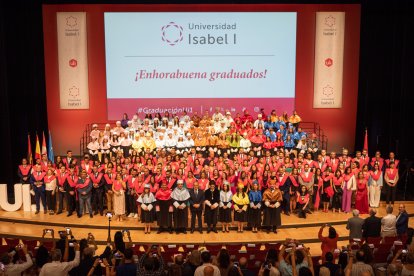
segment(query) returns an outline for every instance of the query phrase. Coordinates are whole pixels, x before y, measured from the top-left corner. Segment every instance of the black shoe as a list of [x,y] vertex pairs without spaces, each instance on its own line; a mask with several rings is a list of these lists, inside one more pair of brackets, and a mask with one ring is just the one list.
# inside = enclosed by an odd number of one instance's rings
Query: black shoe
[[269,234],[270,232],[269,228],[266,233]]
[[283,213],[287,216],[289,216],[291,215],[287,212]]
[[173,234],[173,230],[169,230],[169,233],[172,234]]
[[100,212],[100,216],[103,216],[103,212]]
[[158,234],[162,233],[162,231],[160,230],[158,230],[157,233]]
[[93,218],[93,214],[90,214],[90,218]]
[[275,229],[274,228],[273,233],[277,233],[277,229]]
[[47,210],[42,211],[45,213],[43,214],[47,214]]
[[214,233],[218,233],[217,229],[213,229],[213,231]]
[[209,227],[207,230],[207,233],[210,233],[211,231],[211,229]]
[[83,216],[79,214],[78,213],[77,217],[80,218]]
[[55,214],[58,215],[62,213],[62,211],[59,211]]
[[194,229],[190,229],[192,230],[189,232],[194,233]]
[[183,234],[187,234],[187,231],[185,230],[184,229]]
[[95,215],[99,214],[98,213],[98,211],[96,211],[92,214]]
[[39,210],[36,210],[35,214],[38,214],[39,212]]
[[67,216],[68,217],[72,216],[72,213],[68,213]]

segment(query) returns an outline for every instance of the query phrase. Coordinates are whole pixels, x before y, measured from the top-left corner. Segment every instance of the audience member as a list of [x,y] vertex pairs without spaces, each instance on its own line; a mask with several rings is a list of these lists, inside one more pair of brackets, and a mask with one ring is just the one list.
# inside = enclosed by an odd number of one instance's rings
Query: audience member
[[353,217],[349,218],[347,222],[346,229],[350,230],[349,231],[349,239],[362,239],[363,235],[363,229],[364,219],[360,218],[359,215],[359,211],[356,209],[355,209],[351,212],[353,213]]
[[210,252],[206,251],[203,251],[201,254],[201,259],[203,264],[196,269],[194,275],[195,276],[205,276],[205,270],[207,267],[207,271],[213,276],[220,276],[220,272],[219,268],[211,263],[211,256]]
[[393,207],[390,205],[389,204],[386,208],[387,215],[381,219],[382,227],[381,236],[384,237],[392,237],[396,236],[396,216],[392,214],[393,212]]
[[370,237],[380,237],[381,229],[381,219],[376,216],[376,210],[374,209],[370,209],[369,213],[369,217],[365,219],[363,226],[363,237],[366,239]]
[[400,204],[399,207],[399,213],[396,219],[396,228],[397,234],[399,238],[404,238],[407,236],[408,224],[409,217],[408,214],[405,209],[405,204]]

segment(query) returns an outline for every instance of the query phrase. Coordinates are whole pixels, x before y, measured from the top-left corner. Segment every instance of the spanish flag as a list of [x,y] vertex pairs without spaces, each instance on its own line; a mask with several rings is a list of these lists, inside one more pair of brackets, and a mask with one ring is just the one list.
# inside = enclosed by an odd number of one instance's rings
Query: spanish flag
[[41,153],[39,139],[37,132],[36,135],[36,139],[35,154],[35,160],[37,159],[41,159]]
[[32,166],[33,162],[32,151],[31,147],[30,134],[28,134],[28,149],[27,158],[28,164],[31,164]]

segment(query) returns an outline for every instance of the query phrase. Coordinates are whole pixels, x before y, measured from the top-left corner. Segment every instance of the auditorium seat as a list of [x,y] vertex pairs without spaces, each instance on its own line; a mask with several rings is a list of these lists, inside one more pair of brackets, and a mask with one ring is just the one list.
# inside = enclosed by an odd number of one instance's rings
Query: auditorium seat
[[20,242],[20,240],[19,239],[9,238],[5,238],[5,240],[7,244],[9,247],[13,247],[17,246]]
[[33,250],[37,247],[38,243],[38,240],[22,240],[22,243],[26,245],[29,252],[30,251],[35,251]]
[[368,244],[372,244],[376,247],[381,243],[382,239],[382,237],[369,237],[367,238],[367,242]]
[[396,237],[384,237],[383,239],[383,243],[386,244],[394,244],[395,241],[399,239]]

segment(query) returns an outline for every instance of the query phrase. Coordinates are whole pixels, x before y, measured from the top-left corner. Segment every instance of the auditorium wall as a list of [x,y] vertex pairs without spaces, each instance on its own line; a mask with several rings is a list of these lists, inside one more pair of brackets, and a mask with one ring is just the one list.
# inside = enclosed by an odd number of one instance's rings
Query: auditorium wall
[[[306,121],[318,122],[329,138],[328,150],[339,150],[344,147],[354,150],[358,88],[358,75],[360,31],[360,5],[353,4],[349,5],[336,4],[330,5],[291,5],[285,4],[273,5],[132,5],[43,5],[43,18],[46,88],[48,120],[49,127],[53,136],[53,143],[55,154],[64,154],[68,148],[73,150],[75,154],[79,154],[79,144],[80,138],[87,124],[95,122],[104,123],[107,117],[105,68],[104,25],[104,11],[110,11],[254,11],[297,11],[297,39],[296,62],[296,97],[295,106],[300,116]],[[59,83],[56,20],[56,12],[83,11],[87,12],[89,95],[89,110],[66,110],[60,109],[59,100]],[[313,100],[315,15],[316,11],[346,11],[343,82],[343,99],[342,108],[336,109],[313,109]]]

